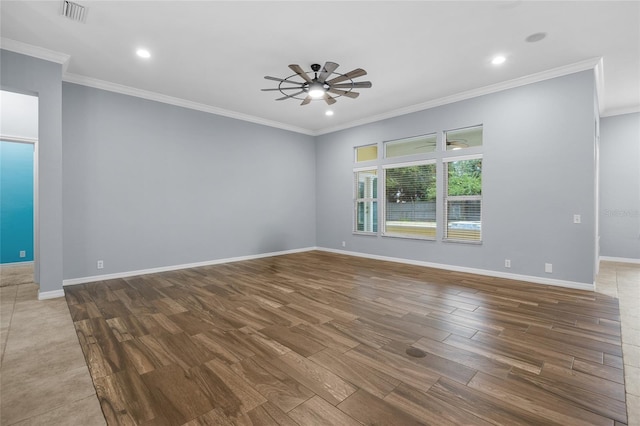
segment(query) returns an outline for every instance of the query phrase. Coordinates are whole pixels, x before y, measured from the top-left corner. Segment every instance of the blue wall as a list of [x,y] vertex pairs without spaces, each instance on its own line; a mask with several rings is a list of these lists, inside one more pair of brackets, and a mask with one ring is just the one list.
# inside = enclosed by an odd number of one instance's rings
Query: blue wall
[[[34,239],[33,222],[34,197],[33,190],[33,172],[34,148],[33,144],[8,142],[2,141],[0,146],[0,263],[9,263],[29,261],[33,261],[33,243]],[[25,251],[26,257],[19,257],[20,251]]]

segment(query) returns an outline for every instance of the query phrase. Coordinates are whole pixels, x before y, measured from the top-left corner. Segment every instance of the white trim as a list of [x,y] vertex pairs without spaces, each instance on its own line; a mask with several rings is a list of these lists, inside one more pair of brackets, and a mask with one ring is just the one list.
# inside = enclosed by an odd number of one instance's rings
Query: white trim
[[619,108],[611,110],[607,110],[603,113],[600,114],[600,117],[603,118],[615,116],[635,113],[639,113],[640,111],[640,105],[636,106],[635,106],[623,108]]
[[71,57],[70,55],[33,45],[6,38],[0,38],[0,48],[9,51],[30,56],[40,59],[61,64],[63,67],[62,71],[65,72],[69,63]]
[[38,294],[38,300],[45,300],[57,298],[66,296],[65,295],[63,288],[58,290],[43,292],[39,291]]
[[524,275],[481,269],[465,267],[414,260],[377,255],[333,249],[318,247],[317,250],[358,257],[408,264],[417,266],[421,266],[446,270],[450,271],[467,273],[528,282],[539,284],[570,288],[583,290],[594,291],[595,287],[595,283],[584,283]]
[[[471,154],[469,155],[462,155],[454,156],[456,155],[448,156],[444,156],[442,160],[443,162],[444,163],[460,161],[466,161],[471,160],[482,159],[483,158],[483,154]],[[452,152],[454,151],[449,151]]]
[[607,256],[600,256],[599,259],[602,263],[602,261],[614,262],[623,263],[636,264],[640,264],[640,259],[634,258],[613,257]]
[[604,111],[605,86],[604,85],[604,67],[603,58],[601,57],[594,67],[595,85],[596,96],[598,105],[598,110],[600,117]]
[[308,247],[306,248],[296,249],[252,255],[229,258],[211,260],[207,261],[161,267],[109,274],[67,279],[63,280],[63,286],[74,285],[113,279],[126,278],[141,275],[172,271],[199,267],[243,261],[284,255],[310,251],[315,250],[315,247]]
[[0,134],[0,140],[8,142],[25,143],[34,144],[38,142],[38,138],[34,138],[17,136],[4,135]]
[[0,268],[9,267],[14,267],[32,265],[33,267],[34,261],[24,261],[22,262],[16,262],[6,263],[0,264]]
[[154,101],[209,113],[258,124],[313,136],[313,132],[307,129],[287,124],[229,110],[162,94],[106,81],[93,78],[70,73],[64,73],[63,77],[63,81],[99,89]]
[[317,136],[387,119],[412,113],[469,99],[535,83],[587,70],[594,69],[600,62],[603,58],[599,57],[585,60],[564,66],[491,85],[463,92],[449,96],[402,108],[330,128],[320,129],[313,134]]
[[[382,169],[384,170],[392,168],[396,168],[416,166],[432,164],[436,164],[438,160],[434,159],[424,159],[426,160],[421,160],[402,162],[396,163],[382,164]],[[391,157],[394,158],[396,157]]]
[[353,172],[372,171],[374,170],[377,171],[378,167],[377,165],[373,165],[371,166],[361,167],[357,167],[353,168]]

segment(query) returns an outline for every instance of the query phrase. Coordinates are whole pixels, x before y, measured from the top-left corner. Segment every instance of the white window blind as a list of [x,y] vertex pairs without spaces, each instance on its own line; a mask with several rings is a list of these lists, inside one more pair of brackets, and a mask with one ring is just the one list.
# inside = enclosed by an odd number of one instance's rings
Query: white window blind
[[435,160],[418,163],[406,163],[399,165],[384,165],[385,218],[384,225],[384,235],[399,236],[412,238],[435,239],[436,235],[436,181],[437,177]]
[[482,242],[482,157],[478,157],[450,158],[444,160],[444,180],[445,184],[444,213],[445,217],[444,236],[445,240],[472,242]]

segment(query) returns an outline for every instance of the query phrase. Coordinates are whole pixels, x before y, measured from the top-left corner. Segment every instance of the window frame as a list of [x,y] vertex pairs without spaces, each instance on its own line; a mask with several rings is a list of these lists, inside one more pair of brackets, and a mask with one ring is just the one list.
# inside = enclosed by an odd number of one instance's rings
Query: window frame
[[[354,146],[353,151],[353,163],[358,164],[377,161],[378,160],[380,156],[380,152],[379,145],[378,143],[371,143],[373,144],[368,144],[356,146]],[[371,159],[363,160],[358,160],[358,150],[362,148],[370,148],[375,146],[376,154],[375,158]]]
[[[364,235],[378,235],[380,230],[379,221],[380,214],[379,197],[379,183],[380,173],[377,165],[375,166],[371,166],[354,168],[353,171],[353,209],[352,230],[353,234]],[[377,210],[376,222],[373,223],[372,227],[373,231],[362,231],[358,230],[358,207],[359,203],[375,203]],[[359,198],[359,181],[357,178],[358,173],[363,172],[370,172],[375,171],[377,180],[375,190],[378,197],[365,197]]]
[[[438,133],[436,132],[429,133],[413,136],[390,140],[385,140],[382,144],[383,148],[382,150],[383,158],[388,160],[397,161],[402,161],[398,159],[403,158],[421,156],[433,156],[438,150]],[[399,145],[403,142],[408,143],[415,140],[432,138],[431,137],[435,138],[433,150],[424,152],[420,152],[407,154],[392,156],[388,156],[388,145]]]
[[[483,221],[483,199],[482,188],[480,195],[448,196],[449,182],[449,163],[460,161],[478,160],[482,160],[484,170],[484,163],[483,154],[472,154],[470,155],[456,155],[446,156],[442,158],[443,172],[443,192],[442,196],[443,210],[443,228],[442,241],[447,242],[469,244],[483,244],[483,238],[482,225]],[[480,205],[480,221],[479,240],[456,238],[452,238],[448,236],[449,230],[449,222],[448,217],[449,201],[479,201]],[[484,180],[481,177],[481,182]]]
[[[484,167],[484,122],[457,128],[441,128],[434,132],[426,132],[418,135],[353,146],[353,205],[352,230],[353,234],[418,240],[472,244],[482,244],[484,236],[482,230],[484,212],[482,171],[481,169],[480,195],[449,196],[449,162],[481,159]],[[387,171],[390,169],[434,164],[436,193],[435,206],[435,231],[433,235],[422,235],[409,232],[405,233],[389,231],[387,223]],[[387,152],[388,144],[422,138],[428,139],[435,136],[436,140],[434,151],[404,154],[388,157]],[[480,144],[458,149],[447,149],[447,133],[473,129],[478,129],[480,133]],[[477,217],[471,209],[475,206],[462,206],[460,224],[460,238],[451,238],[449,226],[449,205],[455,201],[479,201],[479,211]],[[359,198],[359,184],[357,172],[374,171],[377,184],[373,187],[377,197],[367,197]],[[367,202],[371,207],[371,231],[358,231],[358,205]],[[375,148],[376,157],[358,161],[358,149]],[[478,239],[472,239],[475,228],[479,233]],[[430,217],[432,213],[427,209],[422,217]],[[469,238],[463,234],[470,230]],[[421,222],[414,219],[407,222]],[[478,216],[478,226],[474,225]],[[400,211],[400,215],[409,213]],[[471,220],[465,221],[465,217]]]
[[[378,219],[383,218],[382,225],[380,228],[382,237],[387,237],[411,239],[430,241],[437,241],[438,220],[437,209],[438,198],[437,191],[438,161],[434,158],[429,158],[429,159],[413,161],[397,162],[382,165],[382,184],[383,182],[382,190],[384,201],[382,204],[382,208],[378,207]],[[413,234],[408,234],[397,232],[389,232],[387,229],[387,198],[386,200],[387,186],[386,181],[388,169],[393,169],[416,166],[421,166],[424,165],[435,165],[434,175],[436,182],[436,199],[435,197],[436,208],[435,225],[433,237],[427,236],[421,236]]]
[[[472,150],[483,149],[484,143],[484,124],[480,123],[474,125],[456,128],[452,128],[447,130],[443,130],[442,135],[441,150],[442,148],[443,155],[447,156],[452,155],[457,155],[454,153],[467,152],[471,149]],[[457,132],[474,129],[478,128],[482,129],[481,130],[481,145],[472,145],[465,147],[448,149],[447,142],[447,134],[451,132]]]

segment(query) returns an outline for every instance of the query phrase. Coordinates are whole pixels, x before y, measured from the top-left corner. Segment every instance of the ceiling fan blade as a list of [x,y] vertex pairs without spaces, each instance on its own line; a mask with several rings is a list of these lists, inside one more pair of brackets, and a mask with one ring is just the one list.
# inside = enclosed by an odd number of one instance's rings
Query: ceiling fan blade
[[282,87],[278,88],[273,88],[261,89],[261,91],[272,91],[291,90],[299,90],[303,87]]
[[288,80],[274,77],[268,76],[263,77],[268,80],[271,80],[279,82],[285,84],[289,84],[304,85],[305,83]]
[[336,102],[335,98],[332,97],[327,93],[324,94],[324,99],[328,105],[332,105],[332,104],[336,103]]
[[302,93],[304,93],[304,90],[303,90],[296,93],[290,95],[286,95],[280,98],[277,98],[276,101],[284,100],[290,98],[292,98]]
[[340,90],[331,88],[327,91],[329,92],[343,96],[344,96],[355,99],[359,96],[359,93],[357,92]]
[[308,83],[312,83],[312,79],[308,76],[306,72],[304,72],[300,66],[296,64],[292,64],[288,67],[292,70],[302,78]]
[[454,146],[460,148],[468,148],[469,146],[470,145],[466,143],[461,141],[456,140],[452,140],[452,141],[447,140],[446,142],[446,146]]
[[333,88],[371,88],[373,84],[369,81],[365,81],[363,82],[344,83],[338,84],[331,84],[332,89]]
[[364,69],[358,68],[357,68],[343,75],[341,75],[333,79],[328,81],[327,83],[332,84],[338,83],[344,81],[362,76],[366,75],[367,73]]
[[307,96],[302,102],[300,105],[306,105],[310,103],[312,99],[310,96]]
[[265,76],[264,78],[268,80],[271,80],[281,82],[285,82],[285,79],[269,76]]
[[336,63],[331,62],[327,61],[322,69],[322,70],[318,76],[318,82],[323,83],[324,83],[327,78],[336,70],[339,65]]

